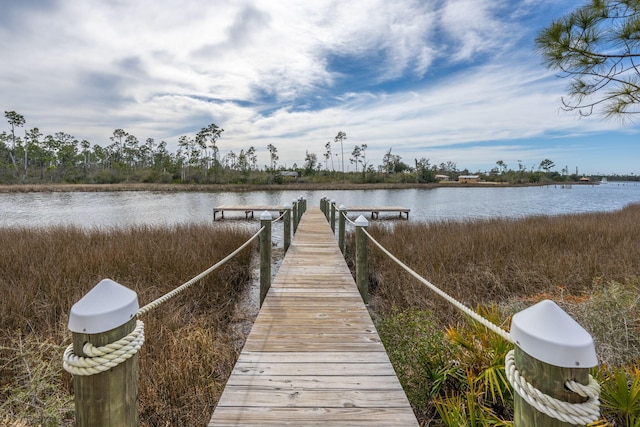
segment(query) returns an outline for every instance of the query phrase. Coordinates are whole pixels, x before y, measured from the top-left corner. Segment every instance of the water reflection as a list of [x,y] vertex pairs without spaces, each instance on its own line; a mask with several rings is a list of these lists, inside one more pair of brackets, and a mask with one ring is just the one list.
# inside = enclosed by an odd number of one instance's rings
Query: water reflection
[[[207,193],[188,192],[182,193],[145,191],[140,192],[0,193],[0,226],[32,226],[75,225],[85,227],[106,227],[142,224],[155,225],[171,225],[189,223],[211,223],[213,216],[213,207],[221,205],[259,205],[282,206],[301,196],[305,197],[309,206],[318,206],[321,198],[327,196],[346,206],[403,206],[411,209],[410,221],[462,220],[498,217],[521,217],[535,215],[548,215],[617,210],[631,203],[640,203],[640,186],[636,183],[611,183],[597,186],[576,185],[568,188],[560,186],[491,188],[446,188],[394,190],[278,191]],[[394,212],[380,217],[398,217]],[[245,218],[240,212],[236,218]]]

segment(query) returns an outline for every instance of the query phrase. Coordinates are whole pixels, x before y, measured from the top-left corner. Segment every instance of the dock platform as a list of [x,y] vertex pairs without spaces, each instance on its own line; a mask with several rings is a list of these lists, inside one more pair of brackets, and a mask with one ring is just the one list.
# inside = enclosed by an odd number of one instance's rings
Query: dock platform
[[352,207],[347,207],[347,213],[352,212],[371,212],[371,219],[378,219],[380,212],[398,212],[401,220],[405,214],[406,219],[409,220],[409,215],[410,209],[405,207],[397,206],[366,207],[350,206]]
[[278,216],[282,215],[284,211],[283,206],[262,206],[258,205],[236,206],[230,206],[219,206],[213,208],[213,220],[216,221],[218,213],[221,213],[220,219],[224,219],[224,212],[227,211],[244,212],[245,216],[245,219],[254,218],[254,214],[256,211],[261,212],[265,211],[274,212],[278,212]]
[[209,426],[261,426],[276,425],[319,426],[419,426],[416,418],[396,375],[325,216],[318,208],[310,208],[303,216],[290,246],[275,277],[242,351],[211,418]]
[[[254,218],[255,212],[261,212],[266,211],[273,212],[277,212],[279,217],[284,211],[282,206],[238,205],[225,205],[223,206],[218,206],[213,208],[213,219],[215,222],[218,218],[218,214],[220,214],[220,219],[225,219],[224,212],[243,212],[245,215],[245,219]],[[406,218],[408,221],[409,217],[410,209],[400,206],[388,206],[372,207],[352,206],[347,208],[347,213],[352,212],[356,213],[365,212],[371,212],[371,219],[378,219],[381,212],[398,212],[400,219]]]

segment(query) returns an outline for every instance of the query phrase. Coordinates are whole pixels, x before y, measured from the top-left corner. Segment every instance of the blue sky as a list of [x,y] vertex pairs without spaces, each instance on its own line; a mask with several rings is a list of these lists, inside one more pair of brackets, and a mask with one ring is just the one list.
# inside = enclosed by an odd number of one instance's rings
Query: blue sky
[[[179,135],[192,135],[212,122],[225,129],[219,144],[221,155],[255,146],[260,164],[268,164],[267,144],[277,147],[280,165],[303,165],[306,150],[324,163],[325,144],[340,131],[346,132],[345,159],[356,145],[367,144],[367,161],[377,167],[389,148],[411,166],[416,158],[428,158],[433,165],[450,161],[473,172],[491,170],[500,159],[511,168],[537,168],[543,159],[551,159],[559,172],[563,167],[586,174],[640,173],[639,125],[594,117],[584,118],[560,110],[560,99],[569,84],[542,65],[532,46],[537,31],[580,4],[574,0],[349,0],[277,0],[244,1],[158,0],[116,1],[29,0],[4,2],[0,19],[0,108],[25,115],[27,129],[38,126],[45,135],[63,131],[95,144],[108,145],[114,129],[121,128],[143,141],[150,137],[165,142],[175,152]],[[4,121],[0,131],[9,129]]]

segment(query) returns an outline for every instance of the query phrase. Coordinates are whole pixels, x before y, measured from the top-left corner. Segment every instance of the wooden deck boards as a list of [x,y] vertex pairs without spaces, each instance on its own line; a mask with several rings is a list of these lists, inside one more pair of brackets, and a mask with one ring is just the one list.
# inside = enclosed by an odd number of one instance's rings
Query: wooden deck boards
[[317,425],[417,426],[417,421],[395,374],[387,355],[324,215],[315,207],[304,214],[292,243],[278,271],[236,365],[213,414],[209,426]]

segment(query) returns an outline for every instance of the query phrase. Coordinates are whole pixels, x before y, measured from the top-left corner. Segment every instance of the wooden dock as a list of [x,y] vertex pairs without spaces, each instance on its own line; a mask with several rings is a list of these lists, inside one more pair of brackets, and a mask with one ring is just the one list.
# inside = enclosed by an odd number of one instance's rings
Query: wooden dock
[[[224,205],[222,206],[213,207],[213,219],[215,222],[218,218],[218,214],[220,214],[220,219],[225,219],[224,212],[244,212],[245,216],[245,219],[254,218],[255,212],[261,212],[266,211],[273,212],[277,212],[279,217],[284,211],[282,206],[237,205]],[[351,212],[355,213],[364,212],[371,212],[371,219],[378,219],[380,212],[398,212],[400,219],[404,218],[409,219],[410,209],[400,206],[386,206],[374,207],[352,206],[347,208],[347,213]]]
[[216,221],[218,212],[221,214],[220,219],[224,219],[224,212],[227,211],[244,212],[245,216],[245,219],[254,218],[254,214],[256,211],[261,212],[265,211],[274,212],[278,212],[278,217],[284,212],[284,208],[281,206],[261,206],[257,205],[239,206],[226,205],[224,206],[213,207],[213,220]]
[[380,212],[398,212],[401,220],[405,214],[407,220],[409,219],[409,215],[410,209],[400,206],[391,206],[369,207],[362,207],[352,206],[347,208],[347,213],[352,212],[371,212],[371,219],[378,219]]
[[318,208],[310,208],[303,216],[291,245],[278,271],[236,365],[213,414],[209,426],[263,426],[267,425],[342,426],[418,426],[417,421],[397,378],[379,337],[324,215]]

